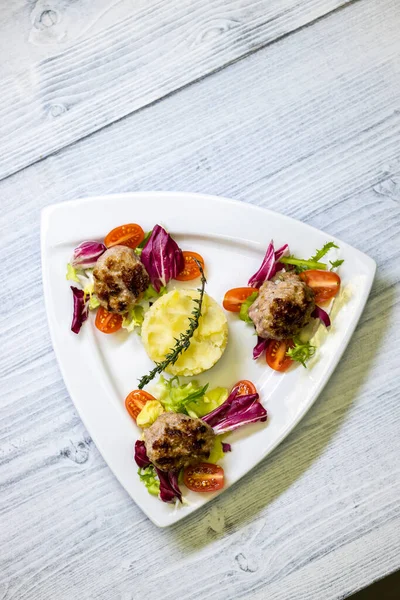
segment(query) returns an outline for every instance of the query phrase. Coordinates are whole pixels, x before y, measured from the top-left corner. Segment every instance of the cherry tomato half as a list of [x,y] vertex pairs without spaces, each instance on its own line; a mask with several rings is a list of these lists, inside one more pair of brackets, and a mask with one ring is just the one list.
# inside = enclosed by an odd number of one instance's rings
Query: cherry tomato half
[[274,370],[282,372],[287,370],[294,361],[289,357],[285,355],[288,349],[294,346],[293,341],[289,339],[290,340],[270,340],[267,346],[266,351],[266,361],[269,366]]
[[255,292],[259,292],[258,288],[248,287],[242,287],[240,288],[234,288],[227,291],[224,297],[223,303],[223,307],[228,311],[233,312],[239,312],[242,304],[245,300]]
[[211,492],[222,489],[224,486],[224,470],[218,465],[207,463],[200,463],[185,468],[183,479],[187,488],[195,492]]
[[187,281],[192,280],[198,278],[201,274],[198,266],[194,259],[198,260],[204,271],[205,265],[204,260],[201,255],[195,252],[189,251],[183,251],[184,267],[182,271],[176,276],[176,280],[181,281]]
[[307,270],[300,273],[300,278],[307,283],[307,285],[313,289],[315,294],[315,303],[318,305],[326,303],[332,299],[339,291],[341,281],[337,273],[331,271],[313,270]]
[[239,390],[239,396],[256,394],[257,392],[256,388],[253,383],[248,380],[241,380],[233,386],[231,393],[234,391]]
[[121,328],[123,319],[121,315],[109,312],[105,309],[103,307],[99,307],[96,315],[95,324],[98,330],[104,333],[109,334],[113,333],[117,331]]
[[151,400],[156,400],[152,395],[145,391],[141,390],[134,390],[129,393],[125,400],[125,406],[128,412],[132,418],[136,421],[137,417],[147,402]]
[[104,242],[107,248],[117,245],[122,245],[127,246],[134,249],[144,240],[145,234],[143,230],[140,225],[136,224],[126,224],[115,228],[108,233],[106,237]]

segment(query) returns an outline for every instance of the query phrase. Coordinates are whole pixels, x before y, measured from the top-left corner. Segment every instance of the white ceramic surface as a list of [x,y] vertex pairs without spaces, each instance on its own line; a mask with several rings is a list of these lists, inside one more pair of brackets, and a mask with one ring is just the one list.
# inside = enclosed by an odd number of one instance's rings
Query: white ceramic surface
[[229,436],[233,451],[224,458],[226,489],[264,458],[293,429],[315,400],[335,368],[352,335],[367,299],[375,273],[375,261],[356,249],[310,226],[273,212],[246,204],[212,196],[178,193],[147,192],[97,197],[50,206],[43,210],[41,235],[43,278],[47,312],[52,340],[64,379],[78,412],[107,463],[132,498],[157,526],[167,526],[181,519],[213,498],[215,494],[196,494],[185,491],[186,503],[178,508],[163,503],[149,494],[137,477],[132,448],[140,432],[125,411],[123,403],[128,392],[137,387],[137,379],[152,367],[137,335],[122,332],[109,336],[97,332],[92,315],[78,336],[70,332],[72,305],[69,283],[65,279],[65,267],[75,246],[84,239],[102,239],[113,227],[126,222],[139,222],[146,231],[156,223],[166,226],[183,249],[192,249],[202,254],[207,264],[207,292],[220,303],[227,289],[245,285],[249,277],[259,266],[270,238],[278,246],[287,241],[293,254],[307,257],[327,241],[334,239],[340,247],[340,257],[346,259],[340,270],[343,291],[334,305],[331,331],[327,334],[321,326],[317,334],[318,352],[307,370],[300,366],[283,375],[270,370],[263,359],[252,361],[253,330],[234,315],[228,315],[230,338],[227,351],[215,367],[197,378],[201,381],[229,387],[241,378],[251,379],[256,385],[269,415],[267,423],[247,426]]

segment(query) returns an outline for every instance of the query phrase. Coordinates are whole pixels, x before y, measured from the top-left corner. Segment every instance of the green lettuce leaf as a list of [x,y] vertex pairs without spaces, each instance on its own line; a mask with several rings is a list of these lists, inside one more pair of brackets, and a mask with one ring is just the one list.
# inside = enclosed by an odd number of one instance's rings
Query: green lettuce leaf
[[186,409],[187,413],[191,416],[200,418],[204,416],[209,413],[222,404],[228,397],[229,393],[227,388],[218,387],[213,389],[206,392],[202,398],[198,398],[195,402],[191,402],[186,404]]
[[216,436],[214,443],[214,445],[212,449],[209,457],[207,461],[208,462],[213,464],[217,464],[219,461],[223,459],[224,455],[222,444],[222,442],[223,436]]
[[122,328],[126,329],[129,332],[135,331],[135,327],[140,329],[144,319],[144,308],[139,305],[135,305],[128,313],[123,319],[122,324]]
[[166,286],[162,286],[159,292],[157,292],[151,284],[149,286],[144,293],[143,298],[146,301],[158,299],[161,296],[167,293],[167,289]]
[[90,310],[93,310],[99,307],[100,305],[100,303],[97,297],[93,292],[90,296],[89,303],[88,305]]
[[147,231],[143,240],[134,251],[136,254],[136,255],[140,257],[144,247],[146,244],[152,233],[152,230],[148,232]]
[[240,308],[239,315],[240,319],[247,323],[253,323],[252,319],[249,316],[248,312],[250,307],[254,302],[258,296],[258,292],[253,292],[242,304]]
[[228,390],[225,388],[216,388],[212,390],[208,390],[208,385],[202,386],[195,380],[181,384],[178,377],[174,377],[168,380],[161,376],[157,384],[153,388],[153,394],[161,403],[167,411],[185,413],[195,417],[200,417],[212,411],[225,401],[228,396]]
[[70,263],[67,264],[66,279],[70,281],[74,281],[78,283],[80,283],[79,279],[78,278],[76,270]]
[[149,493],[153,495],[158,496],[160,489],[160,482],[156,477],[155,466],[151,465],[145,468],[138,468],[138,474],[141,481],[146,487]]

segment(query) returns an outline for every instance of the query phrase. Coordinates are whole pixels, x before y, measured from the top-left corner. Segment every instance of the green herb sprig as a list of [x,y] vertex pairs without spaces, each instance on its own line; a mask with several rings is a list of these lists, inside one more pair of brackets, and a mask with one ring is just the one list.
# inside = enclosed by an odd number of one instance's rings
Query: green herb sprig
[[344,260],[345,259],[338,259],[340,260],[333,261],[329,261],[331,265],[331,269],[329,270],[333,271],[336,267],[337,268],[343,264]]
[[199,269],[201,276],[201,287],[197,291],[200,293],[199,298],[192,299],[196,306],[192,312],[193,317],[189,317],[189,327],[185,332],[180,334],[179,338],[175,338],[175,345],[166,356],[163,361],[154,363],[156,366],[146,375],[139,380],[138,388],[141,389],[145,386],[158,374],[162,373],[168,365],[175,364],[180,355],[189,348],[191,339],[199,326],[199,322],[205,290],[205,286],[207,282],[201,263],[196,259],[194,259]]
[[306,369],[306,362],[315,354],[316,348],[315,346],[311,345],[309,341],[304,343],[297,337],[293,338],[294,347],[287,350],[286,355],[290,357],[293,360],[300,362]]
[[[317,250],[313,256],[309,259],[296,258],[295,256],[283,257],[278,261],[284,264],[294,265],[296,273],[300,273],[305,270],[311,269],[326,270],[328,266],[326,263],[320,262],[323,257],[333,248],[340,248],[333,242],[327,242],[321,249]],[[345,260],[338,260],[336,261],[329,261],[332,266],[331,270],[341,265]]]
[[311,257],[311,260],[318,261],[327,254],[330,250],[334,248],[339,249],[339,246],[337,245],[333,242],[326,242],[321,250],[317,250],[315,255]]

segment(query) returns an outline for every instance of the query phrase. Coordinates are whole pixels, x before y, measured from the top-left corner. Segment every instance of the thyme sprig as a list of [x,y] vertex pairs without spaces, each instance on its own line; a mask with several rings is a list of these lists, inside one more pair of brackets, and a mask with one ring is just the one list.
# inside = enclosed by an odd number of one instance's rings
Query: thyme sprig
[[199,294],[199,298],[194,298],[193,301],[196,305],[191,314],[194,316],[189,317],[189,328],[177,338],[175,338],[175,347],[170,349],[169,353],[168,353],[163,361],[155,363],[155,367],[146,375],[140,378],[138,388],[141,389],[145,386],[158,374],[162,373],[168,365],[175,364],[182,352],[186,351],[189,348],[191,339],[199,326],[199,322],[205,290],[205,284],[207,283],[201,263],[196,259],[194,259],[199,269],[201,276],[201,288],[198,289]]

